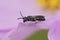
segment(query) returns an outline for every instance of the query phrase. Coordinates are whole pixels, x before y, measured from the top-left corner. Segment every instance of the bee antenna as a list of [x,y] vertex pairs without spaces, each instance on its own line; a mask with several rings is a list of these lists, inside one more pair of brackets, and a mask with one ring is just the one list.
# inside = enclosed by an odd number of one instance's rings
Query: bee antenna
[[20,16],[21,14],[22,18],[17,18],[18,20],[23,18],[23,16],[20,10]]
[[23,16],[20,10],[20,14],[22,17],[23,19]]

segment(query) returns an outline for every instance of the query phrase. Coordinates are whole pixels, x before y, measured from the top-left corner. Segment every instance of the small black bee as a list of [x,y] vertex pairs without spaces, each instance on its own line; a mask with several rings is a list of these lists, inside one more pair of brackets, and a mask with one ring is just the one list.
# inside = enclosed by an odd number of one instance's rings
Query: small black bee
[[23,19],[23,22],[30,21],[45,21],[45,17],[40,15],[36,16],[31,16],[23,17],[20,11],[20,16],[21,14],[22,18],[17,18],[19,19]]

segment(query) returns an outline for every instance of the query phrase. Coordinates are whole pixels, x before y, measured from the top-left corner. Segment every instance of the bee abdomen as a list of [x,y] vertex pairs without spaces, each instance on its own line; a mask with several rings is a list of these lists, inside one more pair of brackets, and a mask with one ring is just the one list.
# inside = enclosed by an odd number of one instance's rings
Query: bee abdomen
[[38,21],[45,21],[45,20],[44,16],[37,16],[34,18]]

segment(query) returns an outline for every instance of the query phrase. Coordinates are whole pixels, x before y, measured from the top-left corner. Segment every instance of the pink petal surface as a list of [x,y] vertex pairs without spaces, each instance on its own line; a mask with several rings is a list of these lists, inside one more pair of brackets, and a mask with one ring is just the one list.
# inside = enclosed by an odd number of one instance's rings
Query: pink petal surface
[[[43,25],[45,24],[41,25],[37,25],[40,23],[19,23],[18,27],[19,28],[15,29],[16,30],[10,33],[12,34],[8,35],[8,39],[11,40],[23,40],[24,39],[33,33],[41,29],[42,27],[44,30],[45,28],[43,28]],[[6,38],[6,40],[7,40],[7,39]],[[41,27],[41,28],[40,28],[40,27]]]
[[60,10],[56,12],[57,14],[56,13],[54,21],[55,22],[51,23],[51,27],[49,32],[48,35],[49,40],[60,40]]
[[[10,1],[6,0],[0,0],[0,40],[4,39],[4,35],[6,37],[8,35],[8,31],[9,32],[15,28],[17,27],[18,22],[16,18],[17,18],[18,12],[19,9],[17,8],[19,7],[18,4],[17,0],[13,1],[15,0],[8,0]],[[6,36],[6,34],[7,34],[7,35]]]
[[49,32],[49,40],[60,40],[60,20],[58,20],[52,24],[52,27]]

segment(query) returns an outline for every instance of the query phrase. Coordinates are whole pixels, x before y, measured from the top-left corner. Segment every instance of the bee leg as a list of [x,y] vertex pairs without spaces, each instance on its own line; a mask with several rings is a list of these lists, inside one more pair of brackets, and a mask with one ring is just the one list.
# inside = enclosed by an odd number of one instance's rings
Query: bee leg
[[18,20],[23,18],[17,18]]

